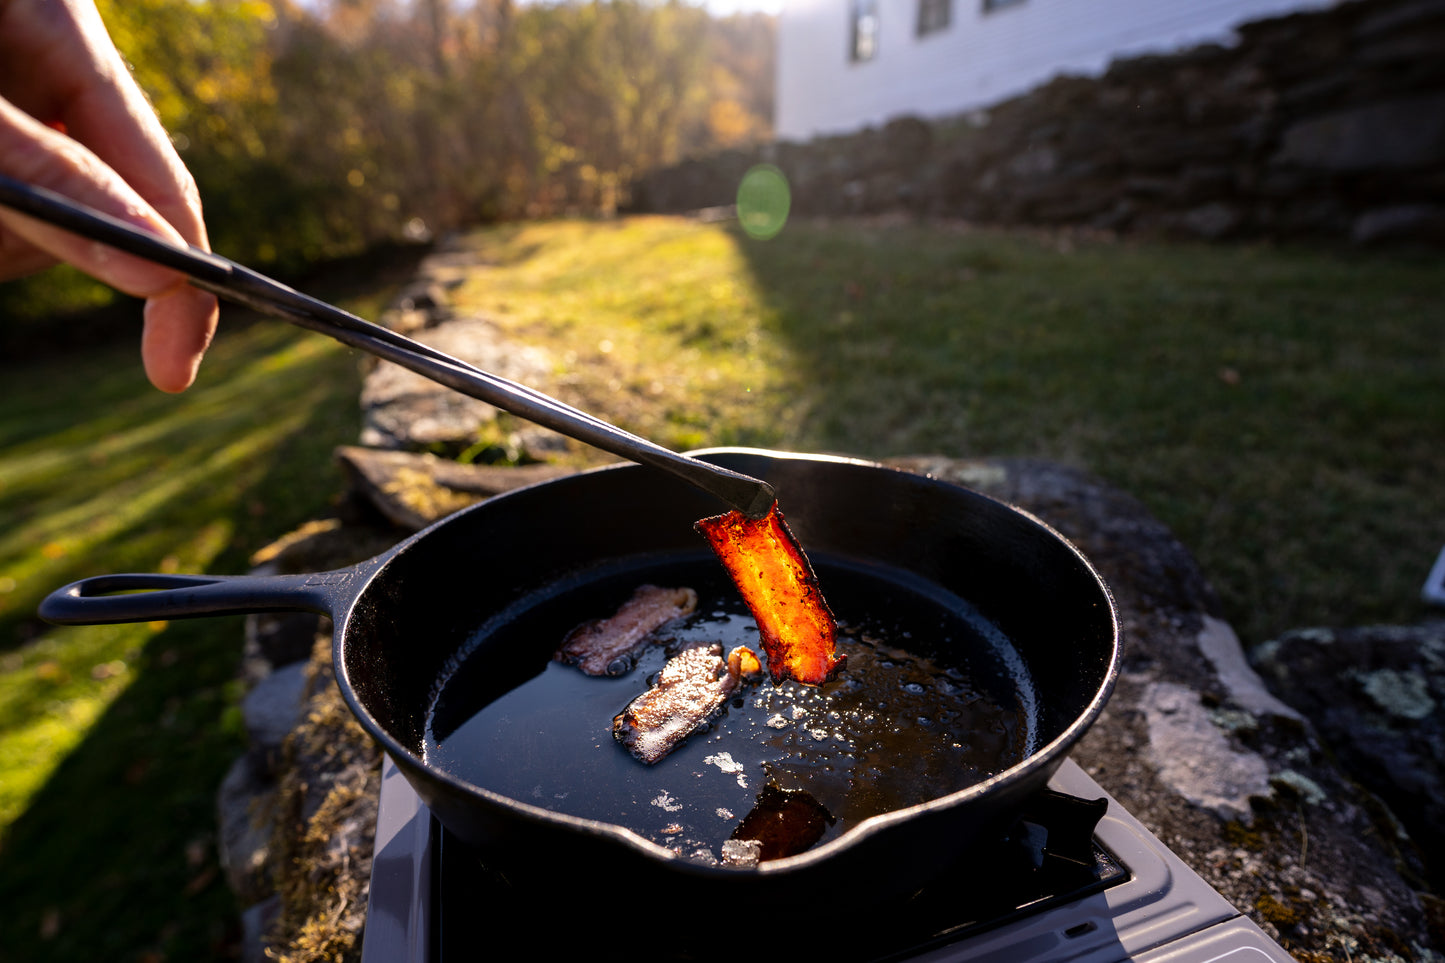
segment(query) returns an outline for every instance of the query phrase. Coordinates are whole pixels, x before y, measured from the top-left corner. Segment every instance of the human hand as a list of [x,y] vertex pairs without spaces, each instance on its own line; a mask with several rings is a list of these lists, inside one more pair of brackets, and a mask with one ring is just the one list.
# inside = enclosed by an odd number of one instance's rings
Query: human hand
[[[91,0],[0,0],[0,173],[53,191],[148,229],[178,243],[209,248],[196,184],[115,48]],[[148,378],[161,390],[177,393],[190,385],[217,325],[218,309],[214,296],[190,286],[182,274],[0,208],[0,280],[24,276],[62,260],[128,294],[145,298],[142,356]]]

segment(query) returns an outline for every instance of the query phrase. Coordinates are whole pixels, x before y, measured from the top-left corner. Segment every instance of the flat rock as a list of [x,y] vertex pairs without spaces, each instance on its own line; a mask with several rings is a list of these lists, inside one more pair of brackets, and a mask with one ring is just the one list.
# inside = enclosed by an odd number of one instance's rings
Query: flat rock
[[280,667],[303,661],[309,656],[312,642],[320,628],[322,616],[312,613],[279,613],[269,612],[248,614],[244,622],[243,652],[243,665],[246,681],[251,684],[256,684]]
[[1445,240],[1445,206],[1425,204],[1397,205],[1369,209],[1357,217],[1352,227],[1351,240],[1363,244],[1402,242],[1439,243]]
[[1188,550],[1135,499],[1065,465],[1025,460],[964,460],[920,456],[890,463],[965,485],[1028,510],[1067,536],[1097,568],[1114,593],[1124,637],[1123,672],[1106,710],[1072,754],[1077,762],[1216,889],[1300,959],[1428,959],[1443,946],[1429,921],[1441,904],[1422,888],[1418,850],[1379,800],[1333,763],[1327,743],[1301,712],[1271,693],[1247,662],[1233,630],[1220,618],[1214,594]]
[[1160,782],[1197,808],[1214,814],[1223,820],[1247,823],[1253,820],[1252,800],[1272,795],[1269,766],[1260,754],[1234,744],[1227,729],[1216,725],[1209,711],[1193,689],[1171,682],[1157,681],[1145,685],[1138,704],[1145,717],[1148,741],[1148,758]]
[[241,963],[272,963],[273,958],[268,956],[265,951],[265,935],[273,925],[280,908],[280,899],[278,895],[273,895],[264,901],[250,906],[241,914],[242,934]]
[[275,787],[274,780],[250,753],[237,757],[224,778],[217,795],[218,847],[220,862],[230,888],[243,907],[267,900],[274,894],[274,878],[271,870],[270,844],[273,828],[271,820]]
[[1445,162],[1445,93],[1436,92],[1349,108],[1300,121],[1283,131],[1281,148],[1272,163],[1341,172],[1381,170],[1425,169]]
[[[443,450],[454,455],[476,444],[485,433],[515,436],[514,444],[539,458],[565,447],[558,435],[537,427],[501,419],[503,413],[493,405],[462,394],[390,362],[379,362],[365,378],[361,398],[363,414],[362,445],[410,451]],[[486,319],[460,318],[410,333],[415,339],[486,372],[525,385],[546,384],[554,367],[547,353],[532,346],[504,345],[498,328]]]
[[394,524],[407,530],[416,531],[456,511],[503,492],[568,474],[572,469],[549,464],[506,467],[462,464],[432,455],[347,446],[337,449],[336,457],[343,467],[354,490]]
[[306,690],[308,667],[305,662],[296,662],[277,669],[253,686],[241,701],[241,711],[252,751],[259,751],[268,757],[278,754],[285,739],[300,722],[304,706],[303,697]]
[[[1445,854],[1445,620],[1410,626],[1371,626],[1339,629],[1313,628],[1292,631],[1255,649],[1250,656],[1266,680],[1302,710],[1345,767],[1388,804],[1426,854]],[[1437,889],[1445,884],[1445,862],[1427,867]]]
[[1244,218],[1242,213],[1234,206],[1220,202],[1212,202],[1189,210],[1180,215],[1178,221],[1178,229],[1189,235],[1213,241],[1222,240],[1236,230]]

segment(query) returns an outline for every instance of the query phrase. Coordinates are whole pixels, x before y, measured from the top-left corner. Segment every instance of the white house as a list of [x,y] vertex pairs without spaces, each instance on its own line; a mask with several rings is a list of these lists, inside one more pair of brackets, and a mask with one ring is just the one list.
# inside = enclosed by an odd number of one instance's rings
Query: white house
[[786,0],[778,21],[775,132],[780,140],[803,140],[815,135],[850,132],[903,115],[942,117],[987,106],[1024,92],[1060,74],[1098,74],[1116,57],[1169,51],[1208,41],[1228,42],[1239,23],[1332,4],[1333,0]]

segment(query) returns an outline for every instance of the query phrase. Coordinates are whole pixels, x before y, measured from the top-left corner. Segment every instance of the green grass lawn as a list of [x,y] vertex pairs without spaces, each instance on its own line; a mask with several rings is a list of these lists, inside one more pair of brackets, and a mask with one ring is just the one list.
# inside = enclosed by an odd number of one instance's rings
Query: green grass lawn
[[1042,457],[1088,469],[1139,498],[1193,550],[1223,598],[1225,613],[1249,645],[1296,626],[1419,619],[1426,611],[1418,592],[1445,537],[1445,275],[1439,254],[1394,255],[1287,248],[1096,242],[925,226],[794,222],[770,242],[751,241],[727,227],[641,217],[608,224],[554,223],[490,230],[471,240],[493,265],[458,292],[463,307],[502,317],[517,339],[550,346],[558,366],[551,390],[672,447],[742,443],[878,457],[913,453]]
[[[0,903],[0,960],[185,960],[223,957],[235,943],[236,908],[215,860],[215,791],[224,772],[244,745],[237,706],[241,626],[238,619],[60,629],[41,624],[32,615],[43,594],[75,578],[117,571],[245,572],[249,555],[302,522],[326,513],[343,486],[331,450],[357,437],[358,357],[333,342],[277,322],[254,322],[228,310],[196,386],[181,396],[162,395],[144,381],[136,343],[103,344],[0,369],[0,699]],[[331,294],[373,317],[396,281],[381,276],[342,283]]]
[[[793,223],[770,242],[749,241],[730,228],[667,217],[499,226],[466,238],[489,264],[454,292],[457,311],[492,315],[518,341],[548,348],[556,364],[547,390],[674,448],[742,444],[876,456],[921,453],[1047,457],[1090,470],[1138,497],[1195,552],[1248,645],[1295,626],[1420,619],[1419,588],[1445,534],[1445,276],[1438,255],[1095,242],[906,225]],[[234,909],[214,861],[214,789],[240,746],[236,709],[240,624],[232,619],[57,631],[33,619],[43,594],[76,577],[118,571],[244,572],[251,552],[326,509],[341,487],[330,450],[357,437],[357,359],[319,337],[268,321],[226,328],[190,393],[169,398],[145,385],[134,346],[99,346],[0,370],[0,915],[0,960],[204,960],[233,945]],[[387,288],[380,273],[341,292],[306,288],[373,317]]]

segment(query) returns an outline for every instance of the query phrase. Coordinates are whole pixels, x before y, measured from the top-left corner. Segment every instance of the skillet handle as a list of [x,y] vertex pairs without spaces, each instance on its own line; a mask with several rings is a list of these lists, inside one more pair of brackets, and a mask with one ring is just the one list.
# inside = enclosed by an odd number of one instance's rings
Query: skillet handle
[[346,610],[366,583],[371,567],[364,563],[353,568],[315,574],[263,576],[212,576],[156,574],[112,574],[79,580],[54,591],[41,602],[38,615],[47,622],[64,625],[105,624],[283,611],[310,611],[333,616]]

